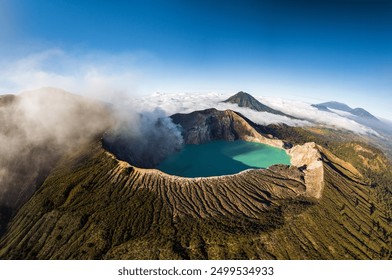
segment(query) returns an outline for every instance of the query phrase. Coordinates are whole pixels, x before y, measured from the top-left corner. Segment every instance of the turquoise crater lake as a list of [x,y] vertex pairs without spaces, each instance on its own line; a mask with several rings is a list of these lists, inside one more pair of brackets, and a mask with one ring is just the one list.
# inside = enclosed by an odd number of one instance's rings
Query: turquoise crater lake
[[235,174],[247,169],[256,168],[266,168],[275,164],[290,164],[290,156],[282,149],[263,144],[243,141],[242,140],[234,141],[228,141],[220,140],[198,145],[185,145],[181,151],[171,155],[158,165],[157,169],[169,174],[184,177],[204,177],[226,175]]

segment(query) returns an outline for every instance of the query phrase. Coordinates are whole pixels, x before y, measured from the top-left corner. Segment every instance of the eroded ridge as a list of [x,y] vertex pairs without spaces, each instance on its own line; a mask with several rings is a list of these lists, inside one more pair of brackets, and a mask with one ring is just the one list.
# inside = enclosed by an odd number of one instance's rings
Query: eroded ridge
[[[240,215],[252,218],[256,218],[262,213],[266,211],[272,205],[274,200],[283,200],[306,194],[306,187],[301,172],[293,168],[286,166],[282,166],[269,169],[251,169],[233,175],[193,178],[185,178],[167,174],[155,169],[144,169],[133,167],[125,162],[119,161],[117,168],[113,170],[115,181],[124,169],[131,168],[132,184],[149,190],[158,193],[163,200],[168,204],[173,211],[173,216],[184,215],[189,215],[202,218],[211,217],[215,215]],[[124,185],[128,188],[132,185]]]
[[[98,144],[64,160],[14,218],[8,230],[0,242],[0,258],[37,259],[181,259],[273,258],[283,259],[314,258],[375,258],[384,256],[388,245],[383,234],[388,231],[382,211],[374,207],[368,194],[368,189],[354,169],[325,150],[309,143],[309,148],[318,149],[317,157],[324,166],[324,188],[318,200],[308,200],[304,198],[310,190],[301,168],[278,165],[265,170],[249,170],[235,175],[206,178],[182,178],[165,174],[157,170],[135,168],[125,162],[119,161]],[[297,161],[302,164],[305,159]]]

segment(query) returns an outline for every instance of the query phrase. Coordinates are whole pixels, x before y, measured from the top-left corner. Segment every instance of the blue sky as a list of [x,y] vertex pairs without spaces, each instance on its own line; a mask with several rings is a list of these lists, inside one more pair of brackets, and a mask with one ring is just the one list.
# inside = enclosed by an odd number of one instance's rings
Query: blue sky
[[[340,0],[271,0],[213,1],[145,0],[141,1],[59,0],[0,0],[0,66],[9,70],[0,77],[0,90],[18,90],[20,81],[30,85],[27,75],[53,86],[58,84],[73,90],[71,78],[87,77],[97,85],[119,83],[125,93],[148,94],[155,91],[168,92],[199,92],[214,91],[228,93],[244,90],[256,95],[273,96],[316,102],[335,100],[344,102],[354,107],[360,106],[379,116],[392,119],[392,14],[392,1]],[[33,70],[32,74],[23,74]]]

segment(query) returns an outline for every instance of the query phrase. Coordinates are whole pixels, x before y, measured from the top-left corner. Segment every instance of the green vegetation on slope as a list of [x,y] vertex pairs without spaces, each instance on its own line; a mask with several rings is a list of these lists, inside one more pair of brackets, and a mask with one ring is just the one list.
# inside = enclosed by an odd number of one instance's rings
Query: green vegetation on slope
[[[184,183],[131,167],[122,166],[97,144],[64,160],[58,168],[50,175],[42,186],[16,215],[0,244],[0,257],[4,259],[207,259],[391,259],[391,228],[386,219],[384,211],[373,198],[374,190],[365,183],[353,178],[352,174],[342,166],[338,166],[326,156],[325,160],[325,187],[322,198],[317,201],[290,195],[293,191],[284,187],[300,183],[285,177],[279,178],[277,173],[262,173],[250,172],[235,181],[226,181],[221,185],[204,180]],[[219,192],[227,197],[236,196],[236,206],[218,197]],[[276,196],[270,188],[277,188],[288,193]],[[259,208],[253,208],[255,202],[259,201]],[[217,211],[208,210],[208,206]]]
[[315,142],[321,146],[328,149],[340,158],[352,164],[364,177],[365,182],[374,190],[373,194],[378,202],[385,212],[389,225],[392,225],[392,168],[392,160],[384,155],[382,151],[369,144],[370,140],[364,136],[360,136],[346,131],[337,131],[326,128],[309,128],[291,127],[284,124],[279,125],[257,126],[261,133],[274,135],[278,138],[283,139],[292,144],[303,144],[307,142]]

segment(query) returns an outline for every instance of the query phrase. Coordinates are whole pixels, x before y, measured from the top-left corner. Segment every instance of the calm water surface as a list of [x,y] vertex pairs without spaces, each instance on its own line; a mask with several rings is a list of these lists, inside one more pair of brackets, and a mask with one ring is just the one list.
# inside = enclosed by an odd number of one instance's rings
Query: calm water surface
[[234,174],[247,169],[254,168],[266,168],[275,164],[290,164],[290,156],[282,149],[276,148],[268,145],[243,141],[228,141],[220,140],[198,145],[185,145],[183,149],[177,153],[171,155],[158,165],[157,169],[169,174],[185,177],[204,177],[213,176]]

